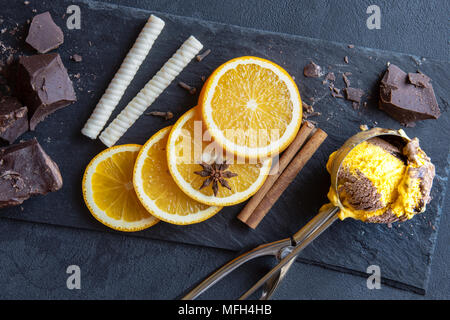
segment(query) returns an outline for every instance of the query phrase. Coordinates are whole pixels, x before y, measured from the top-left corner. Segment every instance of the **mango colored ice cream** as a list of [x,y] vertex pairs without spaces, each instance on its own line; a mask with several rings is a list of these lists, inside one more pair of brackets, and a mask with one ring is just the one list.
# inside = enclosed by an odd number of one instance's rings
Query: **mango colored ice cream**
[[[343,208],[339,211],[339,218],[343,220],[349,217],[366,222],[388,223],[410,219],[416,214],[425,211],[426,205],[430,200],[430,193],[435,172],[434,166],[424,152],[420,149],[418,139],[414,137],[402,149],[380,138],[372,138],[356,146],[345,158],[338,175],[338,191]],[[331,187],[328,196],[330,203],[326,207],[337,205],[337,194]],[[329,172],[336,153],[335,151],[330,157],[326,167]]]

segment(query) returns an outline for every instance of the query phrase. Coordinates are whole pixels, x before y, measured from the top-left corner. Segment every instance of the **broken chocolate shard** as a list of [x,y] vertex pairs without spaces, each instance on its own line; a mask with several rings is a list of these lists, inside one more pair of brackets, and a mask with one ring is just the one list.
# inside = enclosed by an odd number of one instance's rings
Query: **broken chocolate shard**
[[26,40],[26,42],[30,45],[40,53],[46,53],[60,46],[64,41],[64,36],[62,31],[60,27],[56,25],[51,16],[49,12],[45,12],[35,16],[32,20]]
[[342,98],[343,100],[344,96],[338,92],[335,92],[334,89],[331,93],[331,95],[335,98]]
[[335,81],[336,79],[335,74],[333,72],[329,72],[325,77],[325,80],[331,81]]
[[413,125],[414,121],[429,119],[436,119],[441,115],[430,79],[426,76],[420,73],[409,75],[394,64],[390,64],[381,81],[380,88],[380,94],[379,107],[403,125]]
[[349,87],[342,89],[345,91],[346,95],[346,99],[353,102],[360,103],[361,99],[364,94],[364,92],[362,89]]
[[352,73],[345,73],[341,76],[343,76],[344,84],[345,82],[346,87],[350,87],[350,80],[348,79],[348,75]]
[[313,62],[312,60],[311,62],[307,64],[304,68],[303,72],[305,77],[311,77],[316,78],[322,76],[321,67]]
[[76,97],[73,85],[63,64],[59,55],[55,53],[30,56],[22,56],[19,59],[15,82],[16,86],[15,88],[16,94],[28,108],[30,123],[30,129],[34,130],[37,124],[43,120],[47,116],[55,111],[68,105],[76,101]]
[[44,151],[36,139],[33,139],[28,141],[2,148],[0,148],[0,208],[8,206],[19,205],[32,196],[37,195],[44,195],[50,192],[57,191],[62,187],[63,181],[58,167]]
[[27,107],[23,106],[16,98],[12,97],[0,97],[0,139],[6,141],[11,144],[20,136],[24,133],[29,130]]

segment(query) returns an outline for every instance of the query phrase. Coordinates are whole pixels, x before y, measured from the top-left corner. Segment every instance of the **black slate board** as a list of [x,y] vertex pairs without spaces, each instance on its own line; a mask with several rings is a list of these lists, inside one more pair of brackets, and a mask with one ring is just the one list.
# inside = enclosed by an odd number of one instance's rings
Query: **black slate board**
[[[117,114],[156,72],[191,33],[213,52],[201,63],[193,61],[178,78],[197,87],[202,85],[201,76],[207,76],[219,65],[232,58],[244,55],[254,55],[269,59],[281,65],[294,76],[305,101],[311,105],[310,97],[315,99],[314,108],[323,114],[312,119],[330,136],[254,232],[234,218],[245,204],[228,207],[207,222],[190,226],[177,226],[161,223],[152,228],[132,235],[137,236],[241,251],[262,243],[284,238],[294,233],[312,217],[326,200],[330,177],[324,168],[329,154],[336,149],[349,137],[358,131],[360,124],[399,129],[399,124],[377,109],[377,91],[379,78],[389,61],[409,72],[420,70],[431,77],[442,113],[440,120],[419,122],[416,127],[404,129],[408,135],[419,137],[423,147],[436,165],[437,172],[432,193],[433,199],[426,213],[402,224],[394,224],[392,228],[382,225],[371,225],[351,220],[336,223],[302,253],[297,260],[364,276],[368,265],[379,265],[385,284],[421,293],[425,292],[447,184],[450,124],[448,109],[450,79],[448,62],[434,61],[408,55],[364,48],[349,49],[347,45],[289,35],[266,32],[159,13],[155,13],[167,22],[164,29],[113,116]],[[81,178],[86,165],[104,146],[81,135],[81,129],[149,15],[148,11],[88,1],[60,1],[52,6],[43,2],[32,6],[38,13],[50,10],[57,24],[64,28],[65,42],[58,50],[71,75],[80,74],[80,79],[73,78],[79,101],[75,104],[53,114],[33,132],[28,133],[21,138],[26,139],[36,136],[44,148],[59,165],[64,179],[64,188],[59,192],[28,200],[20,207],[3,209],[0,216],[15,219],[112,232],[92,218],[84,205],[81,194]],[[197,97],[189,95],[174,82],[153,104],[152,110],[171,110],[175,115],[174,119],[166,122],[157,118],[142,116],[118,143],[143,143],[156,131],[172,123],[184,112],[196,104]],[[352,72],[350,78],[352,85],[370,92],[366,107],[354,111],[349,102],[331,97],[329,87],[322,84],[322,79],[304,79],[303,66],[311,60],[337,75],[336,86],[343,89],[342,72]],[[2,25],[10,30],[18,23],[19,31],[13,35],[7,32],[0,37],[4,43],[20,50],[16,54],[33,54],[20,38],[27,34],[26,20],[32,18],[31,6],[24,9],[23,3],[0,0]],[[71,3],[81,6],[82,30],[67,30],[63,16]],[[75,53],[83,56],[83,62],[75,63],[68,58]],[[344,63],[344,56],[349,56],[349,64]]]

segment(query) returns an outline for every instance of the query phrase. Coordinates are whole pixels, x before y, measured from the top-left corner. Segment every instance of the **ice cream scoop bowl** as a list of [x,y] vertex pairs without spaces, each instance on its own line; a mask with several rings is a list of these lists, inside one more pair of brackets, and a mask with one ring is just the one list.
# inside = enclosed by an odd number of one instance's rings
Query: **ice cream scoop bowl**
[[[339,181],[338,176],[340,170],[345,159],[354,148],[360,144],[370,139],[379,137],[382,138],[391,138],[398,140],[399,143],[405,144],[411,140],[405,133],[402,129],[398,130],[387,129],[381,128],[373,128],[373,129],[362,131],[349,138],[337,151],[332,162],[331,167],[330,173],[331,179],[331,186],[338,195],[338,185]],[[343,205],[341,202],[340,197],[337,197],[336,205],[339,209],[343,209]]]
[[[246,292],[239,299],[246,299],[263,285],[265,285],[260,299],[269,299],[283,279],[292,264],[300,252],[338,219],[339,219],[338,212],[344,208],[338,196],[337,203],[320,212],[303,227],[291,237],[274,242],[261,245],[252,250],[245,253],[228,263],[216,271],[204,280],[187,294],[183,299],[194,299],[224,277],[243,264],[255,258],[267,255],[274,255],[279,263],[257,282]],[[331,177],[331,186],[338,195],[338,174],[347,155],[357,146],[365,141],[377,137],[381,137],[390,139],[394,139],[398,142],[406,144],[411,139],[401,130],[394,130],[379,128],[373,128],[373,129],[362,131],[349,138],[336,153],[333,160],[330,173]]]

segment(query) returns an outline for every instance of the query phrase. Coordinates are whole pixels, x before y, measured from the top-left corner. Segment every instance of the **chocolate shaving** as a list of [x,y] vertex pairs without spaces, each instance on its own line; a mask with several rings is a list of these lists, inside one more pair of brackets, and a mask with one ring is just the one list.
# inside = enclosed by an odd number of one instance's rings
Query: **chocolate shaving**
[[321,71],[321,67],[313,62],[312,60],[311,62],[307,64],[304,68],[303,72],[305,77],[309,77],[316,78],[321,76],[322,75]]
[[330,72],[326,74],[325,79],[326,80],[331,81],[335,81],[336,79],[335,74],[332,72]]
[[351,73],[345,73],[342,75],[345,85],[347,86],[345,87],[350,87],[350,80],[348,79],[348,75],[351,75]]
[[360,103],[361,99],[364,94],[364,92],[362,89],[349,87],[342,89],[345,91],[347,100],[355,102]]
[[333,90],[331,93],[331,95],[335,98],[342,98],[343,100],[344,96],[342,94],[334,92]]

